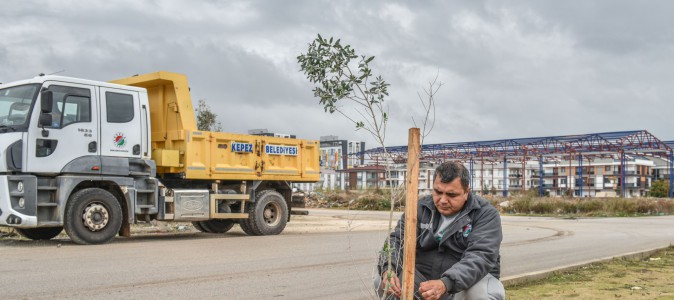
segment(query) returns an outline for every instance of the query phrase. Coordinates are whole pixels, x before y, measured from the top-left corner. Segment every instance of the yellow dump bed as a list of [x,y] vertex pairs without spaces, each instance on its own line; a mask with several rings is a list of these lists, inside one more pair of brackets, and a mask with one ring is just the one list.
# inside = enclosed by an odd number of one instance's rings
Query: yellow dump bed
[[184,174],[185,179],[256,180],[283,180],[295,182],[313,182],[319,180],[319,141],[203,131],[197,130],[193,107],[185,75],[161,71],[112,81],[114,83],[147,88],[150,107],[150,119],[152,134],[152,158],[156,161],[158,174]]

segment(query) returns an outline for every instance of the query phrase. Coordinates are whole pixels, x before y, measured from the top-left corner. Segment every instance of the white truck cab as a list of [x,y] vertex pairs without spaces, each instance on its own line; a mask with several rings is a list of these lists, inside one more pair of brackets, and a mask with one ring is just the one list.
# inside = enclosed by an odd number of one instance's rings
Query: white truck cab
[[[81,190],[108,182],[109,186],[120,186],[119,190],[108,188],[107,193],[128,193],[138,189],[138,183],[128,174],[139,171],[144,176],[143,183],[154,177],[154,163],[150,160],[149,123],[148,100],[146,90],[142,88],[57,76],[39,76],[32,79],[0,85],[0,226],[11,226],[31,238],[50,238],[54,232],[60,232],[64,224],[63,216],[67,213],[64,199],[68,198],[76,187]],[[89,213],[90,222],[84,222],[90,231],[107,224],[106,216],[110,215],[112,208],[106,207],[105,200],[81,211]],[[136,195],[124,195],[129,203],[120,207],[132,206]],[[84,243],[96,243],[96,239],[89,240]],[[124,216],[133,217],[128,211]],[[150,186],[156,190],[156,183]]]

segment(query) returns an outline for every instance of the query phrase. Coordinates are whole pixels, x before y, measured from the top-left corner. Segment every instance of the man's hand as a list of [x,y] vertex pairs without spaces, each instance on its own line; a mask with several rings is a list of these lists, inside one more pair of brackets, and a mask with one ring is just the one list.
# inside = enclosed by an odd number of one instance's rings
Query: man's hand
[[394,272],[390,271],[385,271],[382,275],[382,284],[384,289],[388,289],[386,291],[387,294],[392,294],[399,298],[401,295],[401,285],[400,281],[398,277]]
[[420,283],[419,288],[419,294],[426,300],[436,300],[441,298],[446,292],[446,288],[444,284],[441,280],[430,280],[425,282]]

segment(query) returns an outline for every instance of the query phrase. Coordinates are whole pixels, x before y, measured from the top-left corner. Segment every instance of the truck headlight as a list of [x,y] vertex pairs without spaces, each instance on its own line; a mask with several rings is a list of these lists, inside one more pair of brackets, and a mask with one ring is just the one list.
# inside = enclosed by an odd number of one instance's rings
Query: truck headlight
[[21,181],[19,181],[17,185],[17,188],[18,192],[23,192],[24,188],[23,182]]
[[22,196],[20,199],[19,197],[18,204],[19,208],[22,208],[22,210],[25,206],[25,200]]

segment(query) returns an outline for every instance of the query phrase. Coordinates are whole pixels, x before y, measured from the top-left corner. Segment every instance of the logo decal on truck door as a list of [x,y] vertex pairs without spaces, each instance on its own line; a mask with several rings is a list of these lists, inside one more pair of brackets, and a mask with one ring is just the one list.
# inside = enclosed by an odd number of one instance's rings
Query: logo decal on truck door
[[126,142],[126,137],[123,133],[119,132],[118,132],[114,134],[114,138],[113,142],[115,146],[119,148],[123,148],[125,146]]

